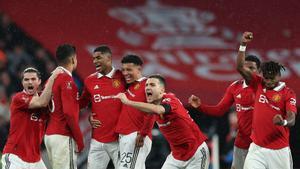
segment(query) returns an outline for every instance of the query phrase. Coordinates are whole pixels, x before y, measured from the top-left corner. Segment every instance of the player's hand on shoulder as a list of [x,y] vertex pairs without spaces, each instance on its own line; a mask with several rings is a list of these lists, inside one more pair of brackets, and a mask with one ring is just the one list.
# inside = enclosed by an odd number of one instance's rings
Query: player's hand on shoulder
[[194,95],[191,95],[188,100],[188,103],[194,108],[198,108],[201,104],[201,99],[198,97]]
[[96,113],[92,113],[89,117],[89,121],[92,127],[93,128],[97,128],[102,126],[102,125],[101,121],[96,119],[93,117],[95,114]]
[[54,77],[52,78],[55,78],[60,74],[64,72],[64,70],[62,68],[58,67],[53,71],[52,70],[52,75],[50,75]]
[[245,46],[245,45],[251,41],[252,41],[253,37],[253,33],[251,32],[244,32],[241,39],[241,45]]
[[284,124],[284,120],[282,116],[280,114],[276,114],[273,118],[273,123],[276,125],[280,125],[280,126]]

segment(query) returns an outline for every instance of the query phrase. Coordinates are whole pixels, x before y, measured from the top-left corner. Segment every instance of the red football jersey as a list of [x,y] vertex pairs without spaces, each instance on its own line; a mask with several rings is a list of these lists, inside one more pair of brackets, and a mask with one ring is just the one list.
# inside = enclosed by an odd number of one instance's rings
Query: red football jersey
[[79,149],[83,147],[83,139],[82,134],[80,130],[79,123],[79,103],[78,105],[79,95],[78,90],[76,85],[72,78],[71,73],[67,71],[58,75],[53,85],[52,92],[52,98],[50,106],[50,117],[46,131],[46,135],[50,135],[57,134],[62,135],[69,136],[73,137],[77,144]]
[[[153,115],[144,113],[132,107],[127,105],[123,105],[122,108],[121,114],[119,118],[116,130],[117,133],[124,134],[129,134],[136,131],[140,132],[141,135],[147,135],[151,138],[152,138],[152,134],[151,133],[154,123],[155,119]],[[141,102],[146,102],[145,88],[146,78],[142,78],[137,81],[130,84],[126,92],[126,95],[129,100]]]
[[244,80],[239,80],[232,83],[227,89],[223,97],[219,103],[215,106],[210,106],[203,104],[199,107],[200,111],[204,112],[211,115],[218,116],[224,115],[228,111],[234,102],[236,110],[238,121],[238,128],[237,135],[235,141],[235,146],[244,149],[248,149],[252,141],[250,137],[251,133],[252,125],[253,109],[254,105],[255,93],[252,87],[247,86]]
[[104,76],[98,73],[91,74],[90,76],[85,79],[83,92],[80,99],[80,108],[86,107],[91,102],[91,111],[96,114],[92,117],[100,121],[101,121],[101,127],[95,128],[92,129],[92,138],[100,142],[112,142],[118,140],[118,134],[114,132],[120,115],[122,106],[122,102],[118,99],[113,99],[113,97],[119,93],[126,91],[124,78],[120,70],[113,69],[110,73]]
[[278,86],[271,90],[267,90],[264,85],[261,77],[254,74],[250,85],[256,90],[256,94],[254,107],[253,120],[253,128],[252,132],[251,137],[254,143],[262,147],[273,149],[280,149],[289,146],[289,128],[282,126],[278,126],[273,123],[273,118],[276,114],[280,114],[285,119],[287,111],[297,112],[296,105],[296,95],[291,89],[286,86],[284,82],[279,82]]
[[163,119],[161,119],[159,115],[156,115],[156,120],[160,130],[169,143],[171,148],[172,154],[177,160],[185,161],[190,159],[194,154],[200,145],[207,139],[205,135],[201,132],[199,128],[193,120],[189,115],[187,110],[184,107],[178,98],[172,93],[167,93],[169,94],[164,94],[163,99],[161,105],[170,105],[170,111],[163,115]]
[[45,109],[29,109],[29,104],[32,98],[32,95],[28,95],[25,91],[19,92],[12,98],[10,109],[11,114],[10,121],[10,126],[9,135],[6,144],[4,148],[3,153],[11,153],[16,155],[24,161],[26,162],[33,163],[38,161],[41,159],[40,152],[40,144],[41,144],[45,128],[45,121],[47,116],[46,115]]

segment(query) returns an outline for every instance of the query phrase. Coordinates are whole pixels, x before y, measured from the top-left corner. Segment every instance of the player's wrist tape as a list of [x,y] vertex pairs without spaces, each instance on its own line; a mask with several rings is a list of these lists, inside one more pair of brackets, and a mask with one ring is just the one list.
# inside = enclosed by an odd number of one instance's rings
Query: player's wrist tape
[[283,126],[286,126],[288,124],[287,120],[283,120]]
[[244,52],[246,51],[246,46],[240,45],[239,47],[239,51]]

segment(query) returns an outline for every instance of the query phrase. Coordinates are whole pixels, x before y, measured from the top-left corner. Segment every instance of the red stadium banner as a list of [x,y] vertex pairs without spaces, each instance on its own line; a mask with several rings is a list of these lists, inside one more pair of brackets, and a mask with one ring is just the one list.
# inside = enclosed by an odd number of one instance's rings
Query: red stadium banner
[[79,63],[77,71],[82,78],[95,71],[90,55],[91,51],[99,44],[108,44],[113,50],[114,63],[118,68],[121,56],[130,53],[134,53],[142,56],[145,62],[144,71],[146,75],[156,73],[162,74],[167,77],[168,89],[176,94],[186,103],[188,97],[192,94],[199,95],[205,103],[215,103],[220,99],[226,88],[233,81],[241,77],[235,70],[235,58],[237,53],[239,38],[243,31],[253,31],[254,39],[248,47],[248,53],[258,55],[264,60],[275,60],[284,64],[288,68],[283,75],[283,79],[299,96],[300,72],[300,37],[299,30],[300,24],[296,18],[300,18],[298,10],[300,6],[298,0],[292,0],[287,3],[279,0],[274,0],[271,4],[267,1],[256,1],[246,2],[237,0],[227,1],[206,1],[154,0],[142,1],[138,0],[124,1],[119,0],[113,1],[98,1],[94,0],[88,1],[75,0],[71,1],[64,1],[54,0],[50,1],[28,0],[23,1],[11,0],[9,1],[0,1],[0,9],[10,15],[16,23],[20,26],[29,34],[40,42],[53,53],[60,43],[69,42],[77,46]]

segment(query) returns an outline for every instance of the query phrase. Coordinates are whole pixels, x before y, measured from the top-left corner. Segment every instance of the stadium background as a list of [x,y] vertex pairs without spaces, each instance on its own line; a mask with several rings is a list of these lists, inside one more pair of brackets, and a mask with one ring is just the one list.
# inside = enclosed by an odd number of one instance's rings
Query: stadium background
[[[255,54],[265,60],[273,59],[282,63],[288,68],[282,78],[299,96],[300,92],[300,35],[298,18],[300,18],[300,2],[293,0],[286,2],[275,0],[271,2],[256,0],[249,2],[235,0],[229,1],[222,0],[210,1],[151,0],[145,1],[141,0],[89,1],[72,0],[66,1],[54,0],[50,1],[28,0],[21,1],[11,0],[9,1],[0,1],[0,130],[0,150],[2,150],[7,135],[9,123],[9,104],[11,96],[16,92],[21,90],[20,74],[26,66],[32,65],[38,68],[43,74],[43,81],[47,78],[56,65],[53,58],[53,54],[58,44],[67,42],[72,43],[77,47],[79,64],[76,72],[75,79],[79,87],[82,87],[82,79],[95,70],[90,55],[94,47],[100,44],[107,44],[112,48],[114,64],[119,68],[120,58],[127,53],[135,53],[141,55],[145,62],[144,71],[145,75],[159,73],[167,77],[168,89],[176,94],[185,103],[191,94],[199,95],[204,103],[216,104],[229,84],[240,77],[235,70],[235,58],[240,35],[244,31],[254,31],[254,41],[248,46],[248,53]],[[203,131],[211,138],[218,138],[217,143],[209,142],[212,150],[219,148],[220,168],[227,168],[231,162],[231,150],[235,133],[236,116],[234,111],[220,118],[212,118],[194,110],[189,110],[192,116]],[[154,137],[152,150],[147,162],[147,169],[159,169],[169,151],[168,145],[157,129],[153,130]],[[299,125],[298,121],[292,131],[291,147],[294,154],[295,167],[300,167],[297,160],[300,156],[300,137],[295,134]],[[86,145],[88,145],[90,128],[87,122],[88,110],[83,110],[81,114],[81,127],[85,137]],[[79,157],[79,166],[85,168],[87,150]]]

